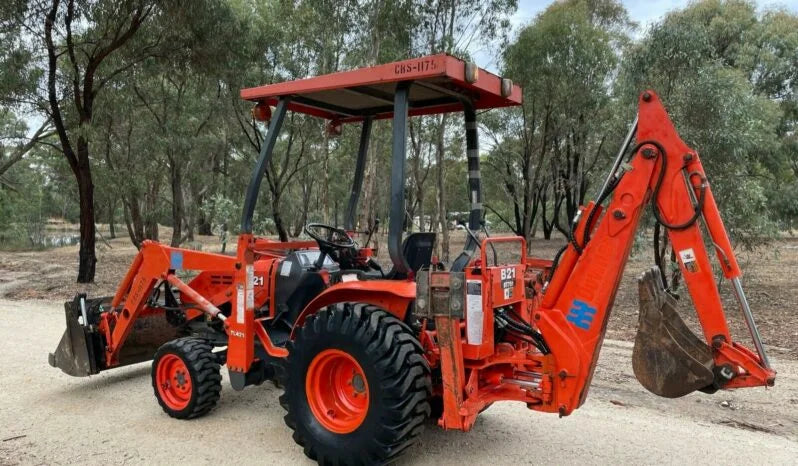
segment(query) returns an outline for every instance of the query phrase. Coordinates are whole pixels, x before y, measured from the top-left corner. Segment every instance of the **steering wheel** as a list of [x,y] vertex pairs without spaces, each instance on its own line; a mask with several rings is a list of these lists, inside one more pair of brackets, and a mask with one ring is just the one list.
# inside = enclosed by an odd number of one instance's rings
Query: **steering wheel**
[[349,236],[345,230],[321,223],[309,223],[304,228],[305,233],[307,234],[317,242],[321,253],[318,260],[315,265],[318,270],[323,264],[325,256],[329,255],[336,260],[336,253],[338,250],[354,248],[355,244],[354,240]]

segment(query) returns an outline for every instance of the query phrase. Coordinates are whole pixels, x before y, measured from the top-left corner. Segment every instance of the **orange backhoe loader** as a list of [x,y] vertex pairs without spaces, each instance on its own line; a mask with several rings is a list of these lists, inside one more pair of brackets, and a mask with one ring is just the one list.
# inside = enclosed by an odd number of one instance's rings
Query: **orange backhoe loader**
[[[741,273],[698,154],[680,139],[658,96],[652,90],[641,93],[637,116],[596,199],[579,210],[566,247],[552,260],[529,257],[524,237],[477,237],[484,230],[476,111],[521,104],[521,89],[510,81],[448,55],[435,55],[367,68],[242,90],[242,97],[255,103],[254,116],[270,122],[246,195],[235,255],[212,254],[145,242],[114,297],[90,299],[81,294],[65,305],[67,329],[49,363],[75,377],[152,359],[152,385],[156,399],[169,416],[186,420],[209,413],[220,397],[223,364],[235,391],[276,378],[285,390],[279,400],[287,412],[284,419],[308,457],[325,464],[370,464],[391,461],[413,444],[430,418],[444,429],[470,430],[480,412],[492,403],[505,400],[522,401],[528,409],[566,416],[585,402],[613,303],[643,211],[649,204],[660,228],[666,228],[704,334],[695,336],[676,313],[675,304],[656,267],[639,279],[640,315],[632,362],[635,375],[646,389],[663,397],[679,397],[691,392],[773,385],[775,379],[741,285]],[[288,110],[326,119],[333,134],[347,123],[362,125],[360,142],[344,227],[308,224],[304,230],[314,241],[278,242],[254,236],[252,219],[259,189]],[[404,233],[407,117],[460,111],[464,117],[470,210],[465,248],[449,265],[433,259],[435,233]],[[373,121],[393,119],[388,246],[392,267],[386,271],[373,259],[374,250],[353,241],[354,223]],[[705,243],[712,245],[724,277],[730,281],[753,340],[753,351],[732,339]],[[187,284],[184,271],[197,273]],[[509,260],[496,249],[511,250]]]

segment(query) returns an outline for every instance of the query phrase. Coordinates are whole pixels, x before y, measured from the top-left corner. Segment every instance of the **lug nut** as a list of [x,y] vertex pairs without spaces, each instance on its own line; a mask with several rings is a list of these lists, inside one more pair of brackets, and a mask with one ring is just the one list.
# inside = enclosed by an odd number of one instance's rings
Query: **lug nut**
[[651,99],[651,94],[647,91],[645,91],[642,96],[642,97],[645,102],[649,102]]

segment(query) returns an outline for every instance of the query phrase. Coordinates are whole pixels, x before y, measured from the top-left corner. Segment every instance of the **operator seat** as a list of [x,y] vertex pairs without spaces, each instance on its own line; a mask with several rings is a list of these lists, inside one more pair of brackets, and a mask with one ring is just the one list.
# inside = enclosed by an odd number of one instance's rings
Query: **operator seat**
[[430,266],[435,245],[436,235],[434,232],[416,232],[408,235],[404,240],[402,246],[403,255],[411,271],[416,272],[421,269]]
[[[423,268],[430,267],[436,239],[436,234],[431,232],[416,232],[408,235],[402,242],[402,252],[409,269],[414,273]],[[399,273],[394,267],[388,272],[384,274],[380,271],[361,271],[357,272],[359,280],[384,279],[403,279],[408,276],[403,273]]]

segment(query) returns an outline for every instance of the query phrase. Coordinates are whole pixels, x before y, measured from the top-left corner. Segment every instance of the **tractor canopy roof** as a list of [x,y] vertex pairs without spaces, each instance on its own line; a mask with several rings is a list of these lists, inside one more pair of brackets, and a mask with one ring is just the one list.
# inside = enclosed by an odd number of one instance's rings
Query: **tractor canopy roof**
[[409,93],[409,115],[414,116],[463,111],[463,100],[470,101],[475,109],[485,109],[520,105],[522,101],[521,88],[510,81],[447,54],[439,54],[298,80],[266,85],[241,90],[241,97],[246,100],[275,105],[281,97],[290,96],[289,109],[293,111],[342,122],[358,122],[369,116],[375,119],[391,118],[393,114],[394,95],[399,82],[412,81]]

